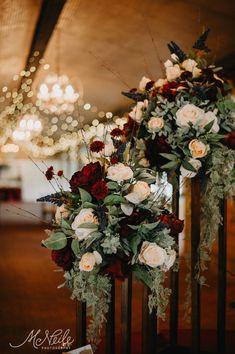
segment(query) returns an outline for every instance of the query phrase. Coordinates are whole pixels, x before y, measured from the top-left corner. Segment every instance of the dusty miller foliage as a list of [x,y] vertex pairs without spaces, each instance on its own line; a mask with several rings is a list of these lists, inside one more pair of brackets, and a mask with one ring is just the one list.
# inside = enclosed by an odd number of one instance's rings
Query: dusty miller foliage
[[[111,284],[110,280],[107,276],[99,274],[97,271],[87,272],[75,271],[76,263],[72,271],[65,273],[66,282],[65,283],[66,286],[72,289],[72,294],[71,298],[79,301],[86,302],[88,308],[91,316],[90,322],[88,327],[87,336],[87,340],[93,344],[94,348],[99,344],[100,340],[100,335],[103,323],[106,321],[106,315],[109,308],[109,304],[111,300]],[[78,261],[77,266],[78,268]]]
[[219,225],[222,221],[222,216],[220,210],[220,206],[224,197],[229,198],[235,194],[235,173],[234,168],[235,152],[225,147],[215,149],[211,157],[211,164],[209,171],[202,189],[201,201],[202,199],[201,214],[201,237],[199,250],[200,252],[200,259],[198,265],[198,279],[202,285],[205,281],[205,278],[200,274],[207,269],[207,262],[210,261],[210,254],[212,250],[213,244],[217,234]]

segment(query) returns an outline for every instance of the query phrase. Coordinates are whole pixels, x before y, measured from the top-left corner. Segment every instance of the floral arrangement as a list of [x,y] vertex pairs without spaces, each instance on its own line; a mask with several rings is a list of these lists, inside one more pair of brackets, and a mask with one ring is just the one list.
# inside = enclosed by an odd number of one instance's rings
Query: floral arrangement
[[[88,163],[80,170],[74,173],[68,182],[70,187],[67,192],[61,188],[55,193],[37,200],[41,202],[50,202],[57,205],[55,217],[51,230],[46,231],[48,237],[41,244],[50,250],[53,261],[64,270],[65,281],[62,285],[71,289],[73,298],[86,302],[91,311],[92,318],[88,330],[88,340],[97,345],[100,331],[109,307],[112,279],[123,280],[131,272],[150,288],[149,304],[150,312],[155,307],[159,316],[163,318],[170,291],[164,284],[166,273],[171,268],[177,270],[177,248],[174,237],[183,230],[183,221],[176,218],[165,209],[164,204],[160,205],[156,190],[156,173],[150,169],[134,168],[128,162],[128,144],[123,140],[120,128],[115,128],[110,132],[115,149],[111,155],[105,155],[105,143],[100,140],[93,140],[86,148],[91,152],[96,151],[98,161]],[[66,178],[62,171],[55,172],[52,166],[47,169],[45,174],[50,183],[54,179],[60,188],[60,178]]]
[[[199,272],[207,268],[206,264],[221,218],[219,206],[222,198],[226,195],[231,196],[234,192],[235,131],[234,118],[235,104],[229,96],[230,88],[221,68],[207,63],[205,57],[209,50],[205,44],[210,30],[206,30],[194,44],[192,49],[187,55],[175,42],[170,42],[168,46],[172,57],[164,63],[166,77],[156,81],[143,77],[139,85],[139,92],[135,89],[123,94],[137,102],[129,114],[129,126],[132,126],[135,150],[134,154],[137,164],[141,166],[149,166],[160,171],[166,171],[170,180],[174,182],[175,178],[179,176],[190,178],[199,177],[201,181],[202,195],[202,219]],[[132,133],[127,133],[130,138]],[[202,283],[204,278],[200,277]]]

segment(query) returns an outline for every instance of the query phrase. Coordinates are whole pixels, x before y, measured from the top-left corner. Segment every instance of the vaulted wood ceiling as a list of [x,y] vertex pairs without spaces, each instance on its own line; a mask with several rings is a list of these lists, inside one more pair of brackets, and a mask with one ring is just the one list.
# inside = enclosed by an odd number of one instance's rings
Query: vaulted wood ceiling
[[[161,61],[167,60],[168,54],[166,43],[172,39],[187,50],[204,28],[210,27],[212,31],[209,40],[209,46],[212,50],[212,55],[215,60],[227,66],[233,76],[235,75],[234,67],[235,41],[234,31],[235,15],[235,2],[230,0],[189,0],[185,1],[175,0],[98,0],[94,1],[76,0],[1,0],[0,5],[0,91],[3,86],[13,88],[17,85],[12,79],[14,75],[24,69],[31,52],[38,49],[50,65],[50,71],[55,72],[59,67],[60,73],[66,74],[76,83],[82,83],[84,94],[84,100],[104,111],[120,112],[125,110],[129,103],[127,99],[121,96],[121,91],[138,85],[139,79],[144,75],[150,76],[156,79],[162,75],[162,68]],[[36,87],[46,73],[42,70],[38,70],[34,78]],[[35,43],[41,47],[36,48]]]

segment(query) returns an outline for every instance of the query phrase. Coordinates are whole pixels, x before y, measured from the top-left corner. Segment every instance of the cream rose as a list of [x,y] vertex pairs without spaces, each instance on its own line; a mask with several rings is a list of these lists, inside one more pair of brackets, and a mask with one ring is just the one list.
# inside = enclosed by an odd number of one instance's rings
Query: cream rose
[[128,166],[127,166],[122,163],[119,163],[109,167],[107,170],[107,178],[114,181],[121,182],[125,180],[127,180],[133,177],[133,173],[132,169]]
[[193,104],[186,104],[176,112],[176,124],[179,126],[188,126],[189,123],[195,124],[196,123],[202,119],[203,119],[204,115],[204,111],[198,107]]
[[192,72],[193,76],[193,77],[197,77],[201,74],[201,70],[197,67],[198,63],[195,60],[191,59],[186,59],[186,61],[185,59],[181,65],[184,69],[190,72]]
[[167,83],[167,80],[165,79],[161,79],[161,78],[157,80],[154,84],[155,87],[157,88],[161,87]]
[[175,80],[177,78],[181,75],[181,70],[179,65],[178,64],[174,64],[169,60],[167,60],[164,64],[164,65],[166,69],[166,74],[167,80],[172,81],[170,80]]
[[140,262],[145,264],[153,268],[163,265],[167,257],[167,255],[166,251],[155,243],[144,241],[141,247],[140,253],[138,258]]
[[176,252],[175,250],[171,250],[169,251],[168,252],[166,258],[164,262],[164,267],[167,272],[174,264],[176,259]]
[[64,219],[68,217],[69,213],[68,208],[67,210],[64,204],[62,204],[62,205],[56,208],[55,219],[57,223],[60,223],[62,219]]
[[144,167],[149,167],[150,165],[149,161],[147,160],[149,159],[143,158],[139,160],[139,165],[140,165]]
[[98,225],[98,220],[96,216],[93,214],[94,210],[91,208],[85,208],[84,210],[83,208],[75,218],[71,226],[74,231],[75,229],[75,234],[79,241],[89,238],[91,233],[94,232],[94,228],[80,228],[80,224],[81,225],[85,223],[89,223],[93,224]]
[[202,158],[207,155],[207,154],[209,150],[209,145],[204,144],[203,142],[197,139],[193,139],[189,144],[189,147],[191,154],[193,158]]
[[148,78],[144,76],[141,80],[139,84],[139,89],[142,91],[144,91],[147,83],[152,81]]
[[181,172],[182,177],[192,178],[196,176],[198,172],[198,171],[201,167],[202,165],[201,161],[198,160],[193,158],[190,158],[188,162],[194,167],[197,172],[195,172],[185,169],[181,164],[180,170],[180,174]]
[[199,124],[199,126],[203,128],[208,124],[213,121],[215,121],[214,122],[210,130],[210,132],[214,133],[218,133],[220,128],[218,124],[218,120],[216,114],[214,112],[210,111],[209,111],[204,114],[204,118],[202,120]]
[[164,122],[163,118],[159,117],[153,117],[149,120],[148,125],[149,130],[150,130],[154,131],[158,129],[162,129],[164,126]]
[[138,181],[133,187],[131,193],[130,193],[124,197],[129,201],[134,204],[138,204],[144,200],[147,199],[151,192],[149,185],[146,182],[142,181]]
[[100,254],[96,251],[92,252],[94,253],[89,252],[85,253],[82,257],[79,263],[79,269],[82,271],[92,271],[95,265],[97,264],[97,265],[101,263],[102,262],[102,258]]
[[144,100],[144,102],[141,101],[137,102],[137,103],[129,114],[130,117],[138,123],[141,123],[143,114],[143,110],[148,106],[148,100]]

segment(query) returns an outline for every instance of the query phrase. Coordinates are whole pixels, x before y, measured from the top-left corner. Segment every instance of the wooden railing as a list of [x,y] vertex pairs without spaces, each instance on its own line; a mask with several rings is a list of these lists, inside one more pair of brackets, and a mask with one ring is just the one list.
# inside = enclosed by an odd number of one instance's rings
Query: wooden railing
[[[165,351],[160,350],[158,345],[157,328],[157,320],[156,313],[149,314],[148,303],[149,289],[143,285],[142,300],[142,354],[171,353],[181,353],[178,344],[179,300],[179,273],[171,270],[170,283],[172,294],[170,304],[169,333],[169,345]],[[194,354],[200,354],[200,334],[201,330],[200,325],[200,287],[196,278],[196,265],[198,261],[198,250],[200,239],[200,182],[198,177],[191,180],[191,284],[191,347],[183,351]],[[226,310],[226,259],[227,215],[227,204],[224,200],[221,204],[221,214],[223,217],[223,223],[219,226],[218,243],[218,274],[217,305],[217,354],[225,353]],[[132,277],[130,276],[122,283],[121,296],[121,354],[131,354],[132,322]],[[112,300],[107,318],[106,333],[106,352],[103,354],[115,354],[115,282],[112,283]],[[86,344],[86,305],[78,303],[77,308],[77,345],[81,346]],[[177,218],[179,215],[179,191],[173,191],[172,205],[172,209]]]

